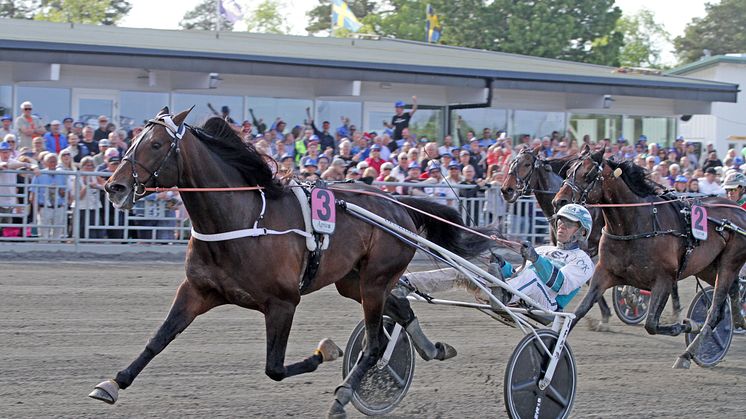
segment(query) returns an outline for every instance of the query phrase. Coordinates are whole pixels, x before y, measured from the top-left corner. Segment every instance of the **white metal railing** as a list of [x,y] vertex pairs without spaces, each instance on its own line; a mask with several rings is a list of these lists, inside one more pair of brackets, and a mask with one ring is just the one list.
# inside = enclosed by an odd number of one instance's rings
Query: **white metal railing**
[[[177,194],[167,193],[149,196],[137,202],[131,211],[123,211],[113,208],[95,179],[103,180],[112,174],[107,172],[57,171],[42,171],[39,177],[28,171],[0,171],[0,242],[68,243],[72,244],[91,243],[129,244],[136,243],[186,243],[190,236],[190,222]],[[454,184],[390,183],[374,182],[374,186],[390,185],[418,189],[420,198],[448,204],[460,211],[464,223],[471,226],[497,225],[502,233],[514,239],[530,240],[535,243],[542,243],[548,238],[549,226],[533,196],[522,197],[514,204],[505,204],[497,186],[481,188],[476,197],[458,197],[475,186]],[[10,173],[17,175],[13,182],[7,182]],[[54,176],[55,182],[49,182],[49,176]]]

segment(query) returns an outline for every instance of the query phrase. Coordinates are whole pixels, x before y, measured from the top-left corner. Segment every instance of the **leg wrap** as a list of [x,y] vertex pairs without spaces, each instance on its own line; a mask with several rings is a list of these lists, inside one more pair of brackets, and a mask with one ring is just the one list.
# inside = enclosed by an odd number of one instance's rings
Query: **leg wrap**
[[438,349],[433,342],[429,340],[420,327],[418,319],[415,318],[406,328],[406,330],[410,337],[419,355],[425,360],[430,360],[435,358],[438,354]]

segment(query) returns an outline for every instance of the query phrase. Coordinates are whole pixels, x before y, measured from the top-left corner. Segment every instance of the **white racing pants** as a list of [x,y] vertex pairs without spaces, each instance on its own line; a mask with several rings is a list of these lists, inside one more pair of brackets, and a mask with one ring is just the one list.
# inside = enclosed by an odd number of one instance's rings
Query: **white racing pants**
[[[445,269],[408,273],[405,277],[409,285],[421,292],[428,294],[447,291],[457,287],[465,288],[474,295],[477,300],[484,301],[488,300],[482,293],[482,291],[471,284],[470,280],[451,267]],[[532,269],[525,269],[516,277],[508,281],[511,286],[527,295],[539,304],[542,308],[554,311],[558,309],[556,300],[557,293],[547,287],[536,275]],[[510,303],[519,301],[518,296],[513,296]]]

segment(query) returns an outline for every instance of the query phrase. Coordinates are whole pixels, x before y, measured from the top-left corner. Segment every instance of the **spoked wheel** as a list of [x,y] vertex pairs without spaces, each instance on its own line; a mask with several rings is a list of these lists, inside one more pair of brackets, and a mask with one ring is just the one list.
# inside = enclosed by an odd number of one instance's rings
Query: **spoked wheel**
[[558,338],[557,332],[545,329],[535,331],[538,337],[532,333],[525,336],[519,343],[508,362],[506,369],[504,385],[504,399],[508,415],[512,418],[565,418],[569,416],[574,400],[576,389],[576,365],[571,349],[566,342],[551,382],[549,386],[542,391],[539,387],[539,381],[543,377],[552,355],[547,353],[539,342],[539,338],[549,351],[553,351]]
[[[720,321],[713,331],[711,335],[701,342],[697,352],[693,358],[696,363],[702,367],[707,368],[715,366],[725,357],[731,343],[733,335],[733,325],[729,297],[726,297]],[[714,290],[711,286],[698,292],[693,299],[688,311],[687,317],[703,326],[712,301]],[[687,347],[697,335],[689,333],[685,335],[685,340]]]
[[613,302],[613,307],[620,320],[626,324],[631,325],[639,324],[647,316],[649,305],[650,293],[631,286],[617,286],[613,287],[613,292],[612,296]]
[[[405,396],[413,379],[415,364],[415,351],[408,334],[402,328],[393,352],[387,365],[380,368],[379,365],[374,365],[363,378],[358,389],[353,393],[352,404],[362,413],[366,415],[383,415],[392,411]],[[343,378],[347,376],[357,363],[362,353],[365,341],[365,324],[362,320],[354,329],[347,344],[343,361]],[[384,333],[389,340],[394,329],[395,323],[391,318],[384,316]]]

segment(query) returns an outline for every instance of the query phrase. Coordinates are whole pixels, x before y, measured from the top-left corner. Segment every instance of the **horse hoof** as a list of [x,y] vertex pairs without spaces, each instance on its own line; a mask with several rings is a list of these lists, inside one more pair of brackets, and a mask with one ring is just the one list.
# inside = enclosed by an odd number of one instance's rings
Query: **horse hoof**
[[324,362],[332,361],[342,356],[343,352],[339,346],[334,343],[331,339],[325,338],[319,342],[317,350],[322,356]]
[[108,404],[113,404],[117,401],[119,388],[118,384],[113,380],[108,380],[98,384],[95,388],[89,395],[89,397],[106,402]]
[[586,317],[586,324],[589,330],[592,331],[596,331],[600,322],[599,320],[588,317]]
[[675,369],[689,369],[691,365],[691,361],[685,357],[681,356],[679,357],[678,357],[674,364],[672,368]]
[[446,360],[455,357],[457,354],[457,350],[449,344],[438,342],[435,345],[438,351],[438,353],[435,358],[439,360]]
[[602,321],[597,325],[596,330],[598,332],[610,332],[610,328],[608,322],[609,321]]
[[684,318],[682,322],[685,326],[685,331],[688,327],[689,331],[685,333],[688,333],[693,334],[697,334],[701,332],[701,325],[697,322],[693,320],[688,318]]
[[344,407],[338,400],[335,400],[327,415],[327,419],[346,419],[347,417]]

